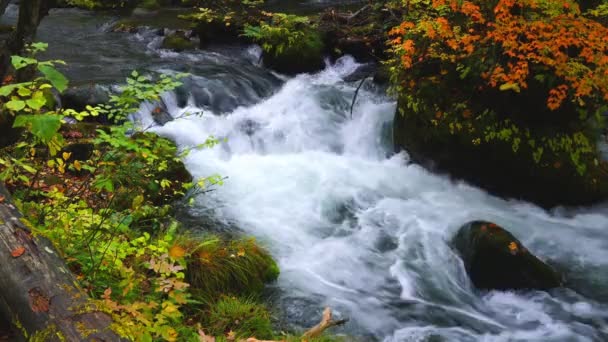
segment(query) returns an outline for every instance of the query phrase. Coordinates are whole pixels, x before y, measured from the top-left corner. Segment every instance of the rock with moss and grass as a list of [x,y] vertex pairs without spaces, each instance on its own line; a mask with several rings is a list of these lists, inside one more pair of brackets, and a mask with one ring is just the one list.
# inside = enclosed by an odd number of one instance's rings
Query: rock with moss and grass
[[521,242],[505,229],[491,222],[476,221],[465,224],[460,229],[451,242],[462,258],[467,272],[473,283],[477,288],[487,290],[547,290],[561,286],[561,277],[555,270],[532,254]]
[[283,73],[292,74],[317,71],[324,67],[324,43],[315,23],[308,18],[284,13],[274,13],[269,15],[266,20],[260,21],[258,25],[245,25],[244,35],[261,45],[264,52],[264,64],[268,67]]
[[213,236],[202,239],[185,240],[176,243],[186,250],[187,260],[187,278],[192,287],[193,291],[200,294],[199,297],[206,297],[210,300],[225,295],[258,296],[264,288],[265,284],[276,279],[279,274],[279,269],[276,263],[265,248],[261,247],[254,239],[244,239],[228,240]]
[[171,50],[178,52],[194,49],[196,44],[189,39],[184,31],[178,30],[166,36],[163,40],[161,44],[161,48]]

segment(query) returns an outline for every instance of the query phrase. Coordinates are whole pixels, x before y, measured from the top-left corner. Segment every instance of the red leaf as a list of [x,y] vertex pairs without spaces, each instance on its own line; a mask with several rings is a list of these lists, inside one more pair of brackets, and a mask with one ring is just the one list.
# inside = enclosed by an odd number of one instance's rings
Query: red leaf
[[0,203],[3,203],[5,199],[5,196],[1,195],[0,196]]
[[19,246],[21,247],[18,247],[11,252],[12,257],[16,258],[21,256],[22,255],[23,255],[26,250],[23,246]]
[[29,295],[30,302],[30,306],[33,312],[48,312],[50,304],[50,299],[42,292],[40,288],[33,288],[28,291]]

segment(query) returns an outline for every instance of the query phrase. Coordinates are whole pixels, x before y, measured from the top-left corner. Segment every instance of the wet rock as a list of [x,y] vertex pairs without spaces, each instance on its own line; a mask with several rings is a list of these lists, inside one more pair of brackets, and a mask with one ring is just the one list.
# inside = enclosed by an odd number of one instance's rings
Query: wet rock
[[[589,205],[604,201],[608,198],[608,174],[604,171],[607,163],[588,163],[585,174],[580,174],[571,163],[563,162],[553,164],[536,162],[532,156],[534,151],[530,146],[522,143],[517,153],[513,152],[512,141],[492,140],[475,145],[471,143],[479,131],[494,124],[490,119],[471,120],[476,131],[471,131],[466,129],[451,131],[449,125],[434,125],[436,113],[431,105],[425,104],[428,111],[414,112],[400,99],[393,123],[393,140],[396,153],[405,149],[413,162],[420,164],[433,172],[446,173],[455,179],[466,181],[500,197],[529,201],[548,209],[561,205],[570,206]],[[561,132],[556,129],[554,134],[544,133],[547,137]],[[553,128],[546,126],[543,132],[549,132]]]
[[261,127],[261,123],[254,121],[250,119],[245,119],[238,124],[239,130],[249,136],[253,136]]
[[161,46],[162,49],[166,49],[175,51],[180,52],[186,50],[194,49],[196,44],[189,39],[184,31],[178,30],[171,34],[167,35],[163,40]]
[[109,102],[109,90],[103,86],[97,85],[84,85],[69,88],[60,96],[62,107],[81,111],[85,109],[87,105],[95,106]]
[[78,161],[85,161],[91,158],[95,146],[91,143],[74,143],[64,146],[60,153],[61,156],[64,152],[69,154],[69,158],[65,161],[69,164],[77,160]]
[[454,247],[462,257],[466,270],[473,284],[479,289],[492,290],[547,290],[561,286],[561,277],[557,272],[530,252],[525,246],[509,232],[493,223],[481,221],[473,221],[462,226],[452,241]]
[[163,126],[167,123],[174,120],[173,119],[173,118],[169,112],[168,112],[166,104],[162,102],[151,111],[151,115],[155,123],[156,123],[161,126]]

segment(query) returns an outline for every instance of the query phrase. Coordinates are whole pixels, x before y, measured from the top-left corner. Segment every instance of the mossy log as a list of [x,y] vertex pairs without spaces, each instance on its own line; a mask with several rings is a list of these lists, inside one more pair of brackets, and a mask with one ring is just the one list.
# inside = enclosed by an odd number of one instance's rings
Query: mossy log
[[49,241],[38,236],[34,236],[19,212],[11,201],[10,195],[4,186],[0,185],[0,311],[5,321],[10,322],[23,340],[40,341],[122,341],[120,337],[110,329],[112,318],[103,312],[97,311],[88,304],[88,298],[84,291],[78,287],[75,279]]

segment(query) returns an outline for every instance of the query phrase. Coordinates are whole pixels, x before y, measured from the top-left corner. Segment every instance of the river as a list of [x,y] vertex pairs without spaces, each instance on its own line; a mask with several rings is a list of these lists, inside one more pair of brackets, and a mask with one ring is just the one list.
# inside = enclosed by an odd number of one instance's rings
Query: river
[[[224,229],[236,229],[263,242],[278,260],[282,274],[269,291],[269,300],[285,327],[307,327],[316,324],[323,305],[331,306],[339,317],[350,317],[350,321],[336,332],[359,336],[368,341],[608,341],[608,206],[577,209],[556,208],[550,212],[528,203],[497,198],[477,188],[430,172],[408,161],[407,153],[393,153],[390,129],[396,103],[368,81],[359,94],[351,118],[350,105],[358,82],[348,82],[348,77],[361,65],[346,56],[319,73],[285,77],[261,67],[256,47],[216,46],[204,51],[177,53],[159,49],[161,38],[153,28],[134,34],[108,32],[118,18],[71,9],[55,10],[41,25],[38,39],[51,45],[45,57],[63,59],[69,64],[65,71],[74,84],[100,83],[112,86],[136,69],[145,72],[187,72],[191,74],[180,91],[164,96],[170,114],[177,119],[152,130],[186,148],[202,143],[211,135],[226,141],[215,148],[191,151],[184,163],[196,178],[216,174],[227,177],[224,185],[198,198],[188,217],[206,227],[210,221]],[[489,220],[508,228],[535,254],[554,265],[567,278],[567,286],[553,291],[520,293],[474,290],[449,242],[461,224],[477,219]],[[143,105],[138,117],[142,124],[150,124],[149,106]]]

